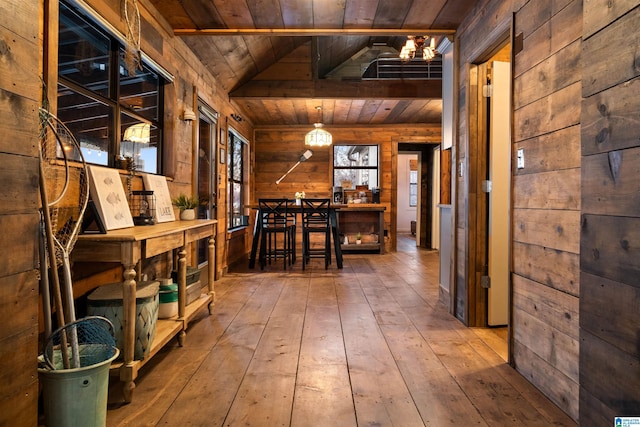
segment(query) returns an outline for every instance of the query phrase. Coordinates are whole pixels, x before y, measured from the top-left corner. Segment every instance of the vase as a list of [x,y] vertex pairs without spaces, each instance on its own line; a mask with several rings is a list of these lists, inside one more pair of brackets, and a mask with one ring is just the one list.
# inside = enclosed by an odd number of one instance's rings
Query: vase
[[183,220],[194,220],[196,217],[195,213],[195,209],[185,209],[180,211],[180,219]]
[[296,205],[300,206],[301,204],[301,199],[295,199],[295,201]]

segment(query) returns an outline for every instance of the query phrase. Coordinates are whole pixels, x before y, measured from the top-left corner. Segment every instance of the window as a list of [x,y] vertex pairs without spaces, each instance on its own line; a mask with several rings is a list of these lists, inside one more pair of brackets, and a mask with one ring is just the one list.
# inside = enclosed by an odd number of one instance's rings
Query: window
[[370,188],[378,187],[379,164],[378,157],[378,145],[334,145],[333,170],[333,186],[344,186],[343,182],[351,182],[350,188],[358,185],[366,185]]
[[[229,190],[228,205],[229,209],[228,216],[228,228],[231,229],[246,225],[244,214],[244,168],[245,146],[248,143],[234,131],[230,129],[228,135],[228,169],[227,173],[228,179],[228,192]],[[220,159],[222,161],[227,159]]]
[[409,176],[409,207],[417,207],[418,191],[418,174],[417,170],[411,169]]
[[162,127],[162,89],[164,81],[160,74],[145,63],[130,76],[124,65],[124,48],[118,39],[88,19],[80,12],[61,2],[59,22],[57,115],[59,119],[67,125],[78,141],[87,162],[108,166],[116,166],[116,159],[133,158],[136,170],[152,173],[161,173]]

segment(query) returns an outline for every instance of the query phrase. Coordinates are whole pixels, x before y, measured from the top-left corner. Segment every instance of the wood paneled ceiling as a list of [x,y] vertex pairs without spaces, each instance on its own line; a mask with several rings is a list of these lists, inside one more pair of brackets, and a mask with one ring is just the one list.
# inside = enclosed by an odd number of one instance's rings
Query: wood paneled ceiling
[[475,1],[469,0],[150,0],[154,5],[228,92],[239,113],[257,126],[272,125],[308,125],[318,120],[317,106],[322,106],[322,122],[329,125],[391,124],[414,123],[441,123],[441,82],[437,80],[420,80],[405,78],[370,80],[361,78],[364,67],[378,56],[394,56],[409,35],[430,35],[438,39],[452,35],[464,17],[472,11]]

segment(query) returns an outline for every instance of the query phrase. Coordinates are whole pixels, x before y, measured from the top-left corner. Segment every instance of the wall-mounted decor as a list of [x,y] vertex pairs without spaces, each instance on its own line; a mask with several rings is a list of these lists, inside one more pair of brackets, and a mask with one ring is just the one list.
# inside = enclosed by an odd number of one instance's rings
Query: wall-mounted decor
[[160,175],[146,174],[142,174],[143,182],[145,189],[154,191],[156,207],[155,214],[155,219],[156,223],[175,221],[175,217],[173,209],[172,202],[167,183],[166,177]]
[[225,163],[225,150],[224,148],[220,148],[220,163],[223,164]]
[[134,226],[127,199],[120,176],[119,170],[91,165],[88,166],[89,174],[90,194],[99,215],[106,230],[125,228]]

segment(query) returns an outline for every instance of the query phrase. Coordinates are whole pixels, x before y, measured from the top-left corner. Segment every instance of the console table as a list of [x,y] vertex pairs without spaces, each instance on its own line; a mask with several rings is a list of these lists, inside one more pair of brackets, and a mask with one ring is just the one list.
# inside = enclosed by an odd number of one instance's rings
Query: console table
[[[124,268],[123,277],[123,334],[124,338],[123,361],[112,365],[112,370],[119,370],[119,377],[123,384],[125,402],[131,402],[138,370],[148,361],[172,338],[177,335],[179,346],[183,345],[189,320],[206,306],[212,314],[215,299],[214,284],[215,235],[217,220],[200,220],[184,221],[183,220],[147,226],[140,226],[108,231],[106,234],[84,234],[79,236],[72,254],[73,262],[120,262]],[[177,249],[179,315],[169,319],[158,319],[155,336],[148,356],[141,360],[134,360],[135,321],[136,307],[136,267],[140,261],[175,249]],[[193,241],[209,238],[208,252],[210,263],[208,270],[208,291],[186,307],[186,256],[187,246]]]

